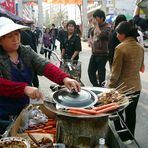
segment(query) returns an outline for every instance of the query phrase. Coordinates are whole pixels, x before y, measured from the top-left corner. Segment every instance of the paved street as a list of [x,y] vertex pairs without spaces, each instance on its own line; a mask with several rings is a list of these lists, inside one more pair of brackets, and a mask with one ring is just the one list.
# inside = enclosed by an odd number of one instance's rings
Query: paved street
[[[148,106],[147,108],[148,102],[148,51],[146,48],[145,53],[145,71],[142,75],[141,73],[142,83],[143,87],[139,102],[137,109],[137,121],[136,130],[136,134],[135,136],[137,140],[141,147],[142,148],[148,148],[148,112]],[[87,73],[88,66],[89,60],[91,54],[91,50],[88,47],[86,42],[82,42],[83,50],[80,54],[80,60],[82,63],[82,81],[85,85],[86,86],[92,86],[89,81]],[[50,85],[50,81],[43,77],[40,77],[40,88],[43,92],[45,96],[50,96],[50,88],[49,90]],[[107,63],[107,75],[109,72],[109,66]]]

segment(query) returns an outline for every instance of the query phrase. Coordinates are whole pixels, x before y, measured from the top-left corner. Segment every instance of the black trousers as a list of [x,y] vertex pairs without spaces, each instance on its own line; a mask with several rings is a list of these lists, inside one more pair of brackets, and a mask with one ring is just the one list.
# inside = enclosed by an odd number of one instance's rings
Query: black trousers
[[[129,129],[133,136],[134,136],[136,123],[136,110],[138,102],[140,95],[140,91],[136,91],[138,92],[133,93],[133,95],[138,95],[137,97],[133,97],[132,99],[133,103],[132,101],[125,109],[125,117],[124,119],[123,112],[123,111],[119,112],[119,115],[122,119],[126,125]],[[128,131],[124,131],[126,132],[119,133],[119,135],[122,141],[130,140],[134,139],[133,138],[129,132]],[[114,121],[115,127],[115,128],[117,131],[120,130],[127,128],[123,126],[121,126],[121,123],[119,119],[118,119]]]
[[[46,51],[44,51],[45,53],[45,58],[47,58],[47,55],[49,60],[50,59],[51,53],[51,51],[44,50]],[[44,46],[47,48],[51,49],[51,46],[47,47],[49,46]],[[47,54],[48,52],[48,55]]]
[[52,42],[52,51],[56,50],[57,46],[55,45],[56,39],[53,39]]
[[[88,73],[89,79],[93,86],[96,87],[102,87],[101,83],[102,85],[102,82],[106,81],[105,80],[106,73],[106,69],[105,67],[108,59],[108,55],[104,55],[96,56],[92,55],[89,62]],[[96,75],[97,70],[98,71],[99,81],[99,85],[98,83]]]

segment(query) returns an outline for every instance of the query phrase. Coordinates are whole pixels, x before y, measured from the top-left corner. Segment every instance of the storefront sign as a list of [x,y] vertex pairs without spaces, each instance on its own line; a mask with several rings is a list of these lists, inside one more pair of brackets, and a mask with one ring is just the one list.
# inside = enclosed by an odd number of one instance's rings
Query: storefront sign
[[15,1],[13,0],[0,0],[0,6],[1,6],[7,10],[13,13],[14,15],[15,13]]
[[[62,4],[82,4],[83,2],[83,0],[45,0],[43,1],[49,3]],[[88,0],[88,3],[92,3],[95,1],[93,0]]]

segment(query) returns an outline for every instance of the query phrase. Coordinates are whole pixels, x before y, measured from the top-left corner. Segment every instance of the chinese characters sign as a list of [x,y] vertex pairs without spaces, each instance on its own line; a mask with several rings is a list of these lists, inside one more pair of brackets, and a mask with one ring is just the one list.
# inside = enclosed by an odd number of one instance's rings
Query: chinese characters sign
[[7,10],[15,14],[15,1],[13,0],[0,0],[0,6],[1,6]]

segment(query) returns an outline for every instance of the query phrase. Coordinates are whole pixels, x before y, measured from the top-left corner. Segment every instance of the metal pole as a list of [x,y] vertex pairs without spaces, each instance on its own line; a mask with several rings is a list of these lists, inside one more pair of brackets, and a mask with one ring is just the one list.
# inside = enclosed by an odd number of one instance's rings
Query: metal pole
[[42,31],[43,29],[43,11],[42,0],[38,0],[38,26]]
[[87,12],[87,6],[88,0],[83,0],[82,11],[83,9],[82,23],[82,32],[83,30],[82,36],[84,41],[87,40],[87,31],[88,25]]
[[76,3],[75,5],[75,21],[76,19]]
[[23,2],[24,1],[20,0],[18,2],[18,16],[23,17]]
[[102,0],[102,4],[101,8],[105,13],[105,15],[107,10],[106,9],[107,0]]

